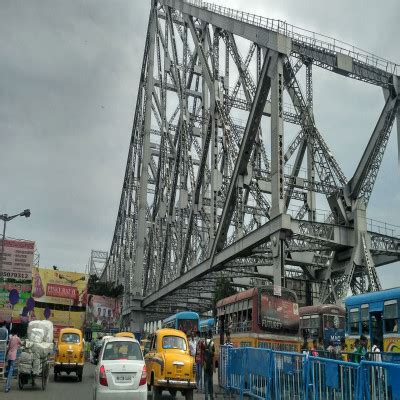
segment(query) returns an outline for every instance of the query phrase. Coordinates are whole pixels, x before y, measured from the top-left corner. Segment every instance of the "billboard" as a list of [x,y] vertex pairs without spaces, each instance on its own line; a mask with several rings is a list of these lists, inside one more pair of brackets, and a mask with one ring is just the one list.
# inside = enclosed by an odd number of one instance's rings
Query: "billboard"
[[[65,327],[73,327],[82,330],[84,324],[85,318],[85,311],[70,311],[72,312],[61,310],[57,310],[35,307],[34,310],[34,318],[38,320],[42,320],[47,319],[53,322],[54,328],[54,336],[56,340],[59,335],[60,330]],[[46,309],[47,311],[49,314],[46,313]],[[70,324],[67,323],[70,321]]]
[[[26,280],[31,281],[32,277],[32,269],[34,254],[35,243],[31,241],[9,239],[5,239],[4,242],[4,252],[2,255],[3,260],[0,278],[15,281],[22,281]],[[0,240],[0,247],[1,249],[2,240]]]
[[297,332],[299,325],[299,315],[298,304],[289,298],[271,295],[269,292],[261,292],[259,295],[259,321],[262,328],[271,331],[290,331]]
[[32,294],[35,301],[48,303],[69,305],[78,306],[84,306],[86,303],[88,276],[82,273],[72,272],[67,272],[50,269],[38,268],[34,267],[32,271]]
[[31,294],[32,287],[31,282],[27,283],[18,283],[10,282],[0,283],[0,321],[12,322],[17,323],[24,322],[28,322],[31,317],[34,304]]
[[121,303],[119,299],[112,298],[103,296],[93,295],[89,294],[86,309],[86,327],[96,331],[111,329],[118,327],[120,322],[121,308]]

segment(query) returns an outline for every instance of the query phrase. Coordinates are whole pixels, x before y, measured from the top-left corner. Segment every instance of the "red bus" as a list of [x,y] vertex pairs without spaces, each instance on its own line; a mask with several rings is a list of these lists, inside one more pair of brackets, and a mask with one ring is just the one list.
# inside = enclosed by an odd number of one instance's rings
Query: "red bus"
[[[222,330],[222,326],[225,332],[229,331],[231,335],[231,341],[235,347],[258,347],[284,351],[298,351],[300,347],[299,328],[299,311],[296,294],[291,290],[284,288],[281,289],[281,296],[275,295],[273,286],[266,286],[249,289],[221,300],[217,304],[217,332]],[[219,354],[219,335],[215,339],[217,351]]]

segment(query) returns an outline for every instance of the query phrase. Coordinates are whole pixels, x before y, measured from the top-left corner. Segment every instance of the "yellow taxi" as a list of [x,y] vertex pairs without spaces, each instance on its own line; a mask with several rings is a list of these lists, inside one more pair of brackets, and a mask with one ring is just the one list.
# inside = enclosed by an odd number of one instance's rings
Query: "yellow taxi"
[[157,331],[151,336],[149,350],[145,355],[145,359],[147,370],[147,383],[152,389],[153,399],[160,399],[163,390],[168,390],[174,398],[178,390],[185,396],[186,400],[193,400],[193,392],[196,387],[195,372],[195,362],[189,351],[189,347],[186,335],[180,330],[165,328]]
[[135,337],[133,333],[131,332],[119,332],[114,335],[114,337],[126,337],[128,338],[135,339]]
[[71,328],[65,328],[60,331],[59,339],[56,351],[54,365],[54,380],[57,381],[61,372],[66,372],[69,376],[71,372],[75,372],[79,382],[82,382],[83,369],[85,360],[84,357],[84,342],[82,333],[79,329]]

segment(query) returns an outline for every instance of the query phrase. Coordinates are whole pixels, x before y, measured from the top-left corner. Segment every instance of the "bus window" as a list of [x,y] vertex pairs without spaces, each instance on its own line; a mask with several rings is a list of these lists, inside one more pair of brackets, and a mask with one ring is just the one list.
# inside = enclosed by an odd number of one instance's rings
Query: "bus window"
[[311,315],[310,322],[309,334],[311,338],[318,338],[319,334],[320,324],[320,319],[319,315]]
[[389,301],[385,303],[384,308],[384,318],[385,332],[388,333],[398,333],[398,321],[399,315],[398,308],[398,304],[396,300],[392,301]]
[[323,315],[324,323],[324,329],[329,329],[333,328],[338,329],[344,329],[345,325],[345,321],[343,316],[335,315]]
[[352,335],[359,335],[359,309],[357,308],[352,308],[354,309],[350,309],[349,316],[349,328],[348,326],[349,334]]
[[364,335],[369,335],[369,310],[368,305],[362,305],[361,308],[361,334]]

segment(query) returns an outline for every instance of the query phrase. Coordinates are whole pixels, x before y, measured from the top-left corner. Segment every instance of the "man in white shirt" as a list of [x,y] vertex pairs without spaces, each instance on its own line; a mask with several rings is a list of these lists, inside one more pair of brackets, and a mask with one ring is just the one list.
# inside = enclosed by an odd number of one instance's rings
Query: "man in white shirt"
[[195,340],[193,332],[191,332],[190,335],[189,341],[189,345],[190,355],[195,358],[196,354],[197,341]]
[[372,353],[372,360],[370,361],[378,362],[382,362],[381,354],[380,354],[381,352],[379,348],[377,339],[374,338],[373,340]]

